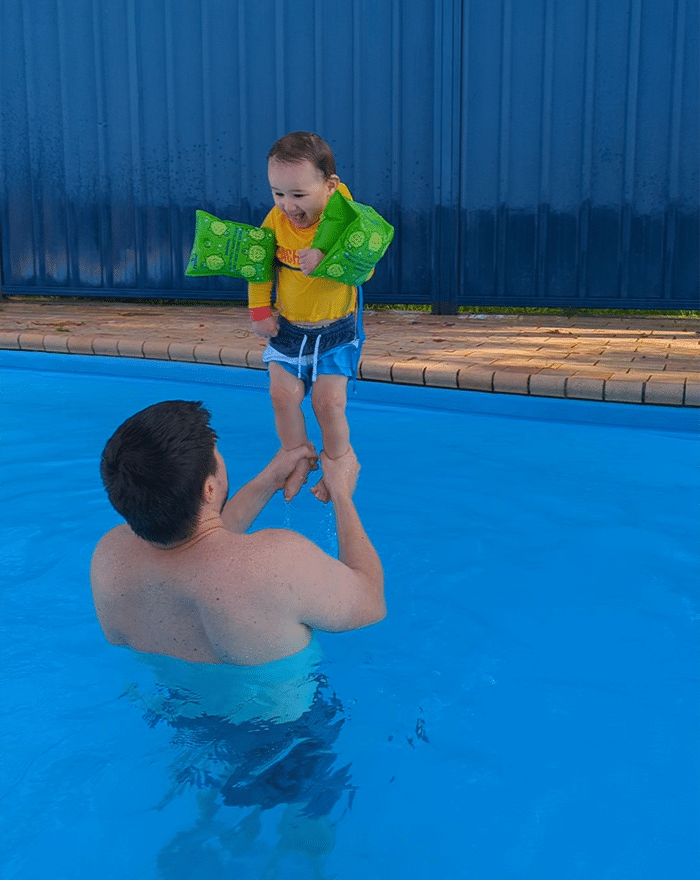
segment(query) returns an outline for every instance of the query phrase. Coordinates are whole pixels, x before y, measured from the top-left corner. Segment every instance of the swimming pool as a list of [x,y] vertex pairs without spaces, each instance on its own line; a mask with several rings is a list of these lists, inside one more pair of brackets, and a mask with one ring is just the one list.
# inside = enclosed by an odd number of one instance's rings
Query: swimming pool
[[[232,483],[249,478],[277,446],[263,374],[197,365],[2,352],[2,454],[0,465],[2,544],[2,704],[3,878],[188,878],[325,878],[379,880],[533,880],[683,878],[697,875],[699,802],[697,660],[699,535],[697,411],[509,397],[359,383],[348,408],[354,444],[363,466],[356,502],[385,565],[389,616],[377,627],[342,635],[320,634],[323,673],[345,720],[333,747],[335,768],[349,767],[355,799],[338,801],[325,837],[290,834],[281,806],[262,812],[258,834],[239,829],[247,810],[230,806],[203,820],[194,789],[154,810],[168,789],[173,746],[166,726],[150,727],[123,692],[146,675],[135,656],[105,644],[95,620],[88,587],[88,560],[100,534],[118,521],[99,486],[97,460],[107,436],[128,414],[165,398],[202,399],[211,408]],[[305,492],[289,507],[276,497],[255,526],[281,525],[301,530],[331,551],[334,539],[330,512]]]

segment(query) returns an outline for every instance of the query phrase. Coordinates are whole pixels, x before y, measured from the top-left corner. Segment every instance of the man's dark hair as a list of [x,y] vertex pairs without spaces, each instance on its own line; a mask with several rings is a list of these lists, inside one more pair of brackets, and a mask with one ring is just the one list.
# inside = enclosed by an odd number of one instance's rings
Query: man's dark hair
[[197,523],[205,480],[216,472],[215,450],[217,435],[209,425],[210,413],[200,402],[172,400],[150,406],[127,419],[108,441],[102,454],[100,469],[103,482],[111,503],[138,536],[150,542],[167,545],[186,539],[194,533]]
[[296,131],[288,134],[279,139],[272,147],[268,154],[268,161],[273,159],[283,164],[296,164],[307,160],[324,175],[325,180],[336,174],[336,166],[333,153],[326,141],[316,134],[302,131]]

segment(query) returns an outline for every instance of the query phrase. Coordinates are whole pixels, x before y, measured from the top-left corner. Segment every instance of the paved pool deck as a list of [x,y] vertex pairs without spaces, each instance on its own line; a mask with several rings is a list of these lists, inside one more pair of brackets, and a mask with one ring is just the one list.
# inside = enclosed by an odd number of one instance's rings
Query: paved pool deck
[[[360,380],[497,393],[671,406],[700,407],[700,318],[518,315],[472,315],[438,316],[417,312],[364,310],[365,340],[360,366]],[[182,361],[264,370],[261,355],[266,344],[252,333],[247,308],[238,304],[146,304],[29,297],[10,297],[0,301],[0,349]]]

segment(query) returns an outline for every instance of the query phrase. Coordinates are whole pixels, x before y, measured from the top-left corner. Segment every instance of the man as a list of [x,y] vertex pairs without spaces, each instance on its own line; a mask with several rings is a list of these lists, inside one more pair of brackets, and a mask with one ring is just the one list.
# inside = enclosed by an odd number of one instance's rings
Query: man
[[216,446],[217,435],[209,425],[210,415],[200,402],[164,401],[137,413],[119,427],[102,452],[101,473],[110,501],[127,522],[109,531],[100,541],[92,558],[91,581],[96,613],[106,637],[111,643],[195,662],[253,666],[299,653],[309,644],[313,628],[338,633],[379,622],[386,614],[381,563],[363,528],[352,499],[360,467],[352,450],[333,462],[321,453],[322,472],[336,516],[339,558],[333,558],[298,533],[282,529],[266,529],[246,535],[246,530],[304,457],[313,457],[307,447],[278,452],[265,468],[229,500],[226,466]]

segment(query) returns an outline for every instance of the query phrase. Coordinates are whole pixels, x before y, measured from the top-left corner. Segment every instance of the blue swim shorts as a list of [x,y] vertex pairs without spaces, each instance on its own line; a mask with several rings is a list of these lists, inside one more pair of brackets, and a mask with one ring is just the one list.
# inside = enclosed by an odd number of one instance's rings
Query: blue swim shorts
[[318,375],[340,375],[355,378],[362,345],[362,335],[358,331],[355,314],[350,314],[319,329],[299,327],[280,316],[278,334],[271,339],[263,354],[263,361],[268,364],[272,361],[280,364],[286,371],[300,379],[304,384],[304,394],[308,393]]
[[133,698],[143,702],[146,711],[143,717],[151,728],[164,721],[174,732],[170,742],[174,757],[170,771],[173,783],[159,806],[164,806],[177,794],[191,787],[212,790],[226,806],[272,809],[282,804],[298,804],[303,815],[309,818],[328,816],[341,798],[347,799],[347,807],[351,806],[356,789],[351,780],[350,764],[339,766],[339,756],[334,746],[345,720],[343,705],[331,689],[325,674],[315,673],[316,691],[311,705],[297,720],[286,722],[256,718],[236,723],[222,716],[204,714],[196,717],[178,714],[178,708],[186,706],[195,696],[187,691],[157,684],[153,708],[140,696]]

